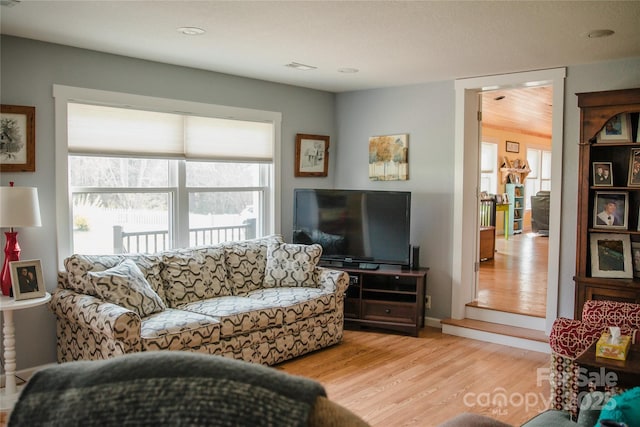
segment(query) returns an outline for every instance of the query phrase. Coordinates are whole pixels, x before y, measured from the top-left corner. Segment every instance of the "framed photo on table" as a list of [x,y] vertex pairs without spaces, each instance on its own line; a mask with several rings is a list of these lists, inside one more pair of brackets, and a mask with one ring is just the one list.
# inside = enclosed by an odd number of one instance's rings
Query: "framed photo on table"
[[46,293],[46,289],[43,277],[42,269],[40,260],[26,260],[24,261],[14,261],[9,263],[13,294],[15,301],[34,298],[44,297]]
[[35,172],[35,107],[29,106],[0,105],[0,172]]
[[324,177],[328,176],[328,161],[330,138],[329,136],[302,134],[297,134],[296,139],[294,176],[299,177]]
[[632,252],[630,236],[626,234],[602,233],[590,233],[590,239],[591,261],[591,277],[616,278],[633,278],[634,271],[632,257]]

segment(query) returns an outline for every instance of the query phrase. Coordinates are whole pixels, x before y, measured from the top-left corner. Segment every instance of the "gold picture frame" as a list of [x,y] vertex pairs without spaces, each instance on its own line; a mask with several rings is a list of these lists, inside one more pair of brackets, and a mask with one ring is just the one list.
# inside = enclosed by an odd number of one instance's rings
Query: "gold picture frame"
[[296,134],[295,159],[294,173],[295,177],[324,177],[328,176],[329,154],[330,137],[322,135],[300,134]]
[[35,107],[25,106],[6,105],[2,104],[0,107],[0,172],[35,172]]

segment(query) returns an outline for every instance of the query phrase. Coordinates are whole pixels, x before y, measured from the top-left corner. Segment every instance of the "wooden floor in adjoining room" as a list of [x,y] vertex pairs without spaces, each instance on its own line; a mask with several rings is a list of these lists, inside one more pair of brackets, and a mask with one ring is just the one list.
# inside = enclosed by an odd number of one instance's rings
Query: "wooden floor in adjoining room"
[[537,317],[546,317],[546,311],[548,252],[548,237],[526,232],[510,236],[507,241],[503,236],[496,236],[496,249],[493,260],[482,261],[480,264],[477,300],[469,305]]
[[443,334],[439,329],[427,327],[416,337],[368,331],[347,331],[341,344],[281,364],[277,367],[286,372],[315,379],[324,385],[330,399],[347,408],[375,427],[416,426],[424,427],[435,426],[463,412],[480,413],[512,425],[519,425],[549,407],[549,386],[548,379],[550,355]]

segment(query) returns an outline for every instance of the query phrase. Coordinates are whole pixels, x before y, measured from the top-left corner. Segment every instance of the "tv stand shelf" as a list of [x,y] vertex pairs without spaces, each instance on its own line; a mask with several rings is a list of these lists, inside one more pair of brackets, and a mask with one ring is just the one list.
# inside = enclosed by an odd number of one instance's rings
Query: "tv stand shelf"
[[388,267],[382,266],[375,271],[352,268],[343,268],[335,267],[347,272],[350,277],[350,284],[346,295],[344,307],[345,328],[371,327],[402,332],[417,336],[424,325],[426,284],[428,269],[407,270],[396,267]]

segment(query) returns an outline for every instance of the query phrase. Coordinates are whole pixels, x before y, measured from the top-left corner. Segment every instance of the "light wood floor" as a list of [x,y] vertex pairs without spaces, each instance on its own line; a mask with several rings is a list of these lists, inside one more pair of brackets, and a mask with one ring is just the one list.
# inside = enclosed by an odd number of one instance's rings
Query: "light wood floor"
[[[416,337],[365,331],[345,331],[344,341],[339,345],[301,357],[277,366],[283,371],[316,379],[324,385],[330,399],[349,409],[375,427],[416,426],[424,427],[435,426],[463,412],[481,413],[513,425],[518,425],[549,407],[549,384],[547,378],[550,355],[443,334],[437,329],[427,327]],[[501,396],[507,401],[507,405],[499,406]]]
[[[443,334],[438,329],[427,327],[416,337],[369,331],[345,331],[343,343],[281,364],[275,367],[290,374],[312,378],[323,384],[330,399],[347,408],[375,427],[435,426],[463,412],[480,413],[513,425],[519,425],[549,407],[548,370],[550,355]],[[6,425],[6,413],[0,413],[0,426]],[[498,404],[502,398],[507,400],[505,405]]]
[[493,260],[480,262],[479,281],[477,299],[471,305],[519,314],[525,314],[538,317],[546,317],[547,268],[548,264],[548,238],[532,233],[524,233],[511,236],[506,240],[501,236],[496,236],[496,252]]

